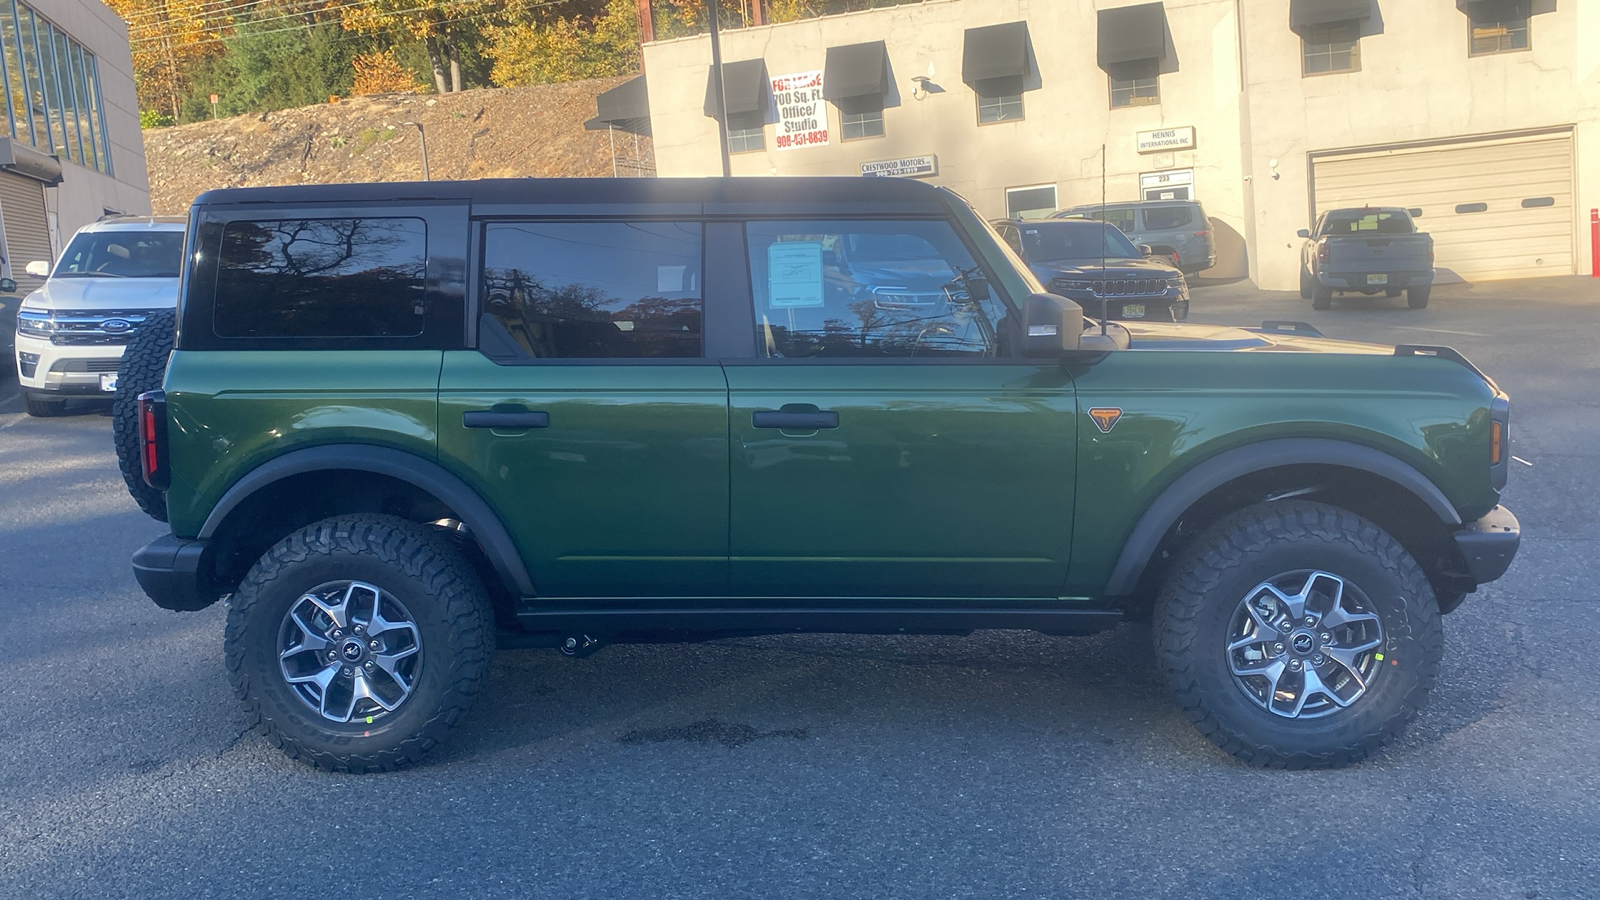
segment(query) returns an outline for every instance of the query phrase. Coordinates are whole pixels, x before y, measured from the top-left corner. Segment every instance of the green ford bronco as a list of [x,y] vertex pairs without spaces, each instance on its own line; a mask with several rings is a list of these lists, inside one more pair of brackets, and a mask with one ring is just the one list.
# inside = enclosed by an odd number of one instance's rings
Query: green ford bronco
[[238,189],[204,193],[192,208],[176,328],[157,320],[137,335],[123,363],[115,433],[132,492],[171,532],[135,553],[137,581],[161,607],[193,611],[227,598],[226,667],[253,724],[290,755],[322,767],[366,772],[411,764],[447,735],[483,686],[495,646],[544,646],[581,656],[604,644],[795,632],[963,634],[993,628],[1077,636],[1149,618],[1157,662],[1196,728],[1226,751],[1259,765],[1305,767],[1357,761],[1395,736],[1423,705],[1442,663],[1441,614],[1506,570],[1520,540],[1517,519],[1498,504],[1510,454],[1507,395],[1452,349],[1335,342],[1296,322],[1250,328],[1094,322],[1074,302],[1048,294],[974,210],[951,191],[899,179],[537,180]]

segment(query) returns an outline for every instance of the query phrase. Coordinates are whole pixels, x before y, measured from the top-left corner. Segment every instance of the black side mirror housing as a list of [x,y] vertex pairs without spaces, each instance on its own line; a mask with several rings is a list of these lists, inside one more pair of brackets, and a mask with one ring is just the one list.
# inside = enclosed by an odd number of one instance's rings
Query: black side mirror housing
[[1029,296],[1025,304],[1024,355],[1030,358],[1056,358],[1067,352],[1078,350],[1084,328],[1082,307],[1070,300],[1050,293],[1034,293]]
[[991,293],[987,279],[979,276],[972,276],[964,279],[968,300],[975,302],[982,302],[990,299]]
[[7,278],[0,278],[0,293],[15,293],[17,290],[17,284],[13,279]]
[[1311,235],[1309,229],[1299,229],[1296,234],[1300,238],[1305,239],[1309,239]]

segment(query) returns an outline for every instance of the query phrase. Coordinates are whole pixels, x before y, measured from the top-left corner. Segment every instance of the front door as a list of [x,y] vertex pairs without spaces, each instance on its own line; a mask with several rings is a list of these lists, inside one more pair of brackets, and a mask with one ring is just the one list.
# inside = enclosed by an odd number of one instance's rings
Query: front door
[[721,367],[702,352],[703,290],[702,227],[699,223],[596,221],[494,221],[483,224],[478,349],[445,353],[439,403],[440,460],[474,485],[498,512],[521,551],[541,597],[694,596],[725,594],[727,587],[728,437],[726,384]]
[[1076,472],[1073,382],[1058,366],[1009,357],[1007,306],[986,294],[980,269],[949,223],[938,221],[751,222],[747,228],[758,351],[756,359],[724,361],[730,391],[731,473],[730,573],[735,594],[770,597],[1056,597],[1066,579]]

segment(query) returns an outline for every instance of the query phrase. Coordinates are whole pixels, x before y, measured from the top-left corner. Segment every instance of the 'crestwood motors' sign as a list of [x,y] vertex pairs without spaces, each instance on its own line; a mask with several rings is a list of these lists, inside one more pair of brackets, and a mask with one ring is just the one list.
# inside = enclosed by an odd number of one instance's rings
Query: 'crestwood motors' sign
[[938,171],[936,155],[929,155],[860,163],[860,168],[862,176],[879,177],[928,177],[937,175]]
[[777,150],[787,150],[829,144],[829,133],[823,95],[823,70],[771,77],[771,88],[778,114],[775,142]]
[[1194,149],[1195,143],[1195,129],[1191,126],[1143,132],[1137,132],[1137,153],[1148,153],[1169,150]]

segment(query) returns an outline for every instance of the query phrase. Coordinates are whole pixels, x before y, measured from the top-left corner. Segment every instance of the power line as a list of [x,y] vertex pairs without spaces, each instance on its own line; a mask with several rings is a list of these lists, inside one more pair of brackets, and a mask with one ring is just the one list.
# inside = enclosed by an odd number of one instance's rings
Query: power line
[[[335,24],[331,22],[320,22],[263,31],[251,31],[245,34],[237,34],[208,38],[187,44],[187,47],[202,46],[215,43],[225,43],[245,37],[260,37],[270,35],[303,31]],[[434,24],[440,25],[500,15],[501,10],[489,10],[484,12],[443,19]],[[571,0],[540,0],[520,5],[519,9],[531,9],[558,5]],[[392,15],[399,15],[434,8],[430,5],[388,13]],[[367,37],[363,34],[351,32],[344,35],[340,40],[346,40]],[[162,39],[157,37],[129,43],[149,45]],[[365,4],[357,2],[328,8],[329,11]],[[139,49],[136,45],[133,49]]]

